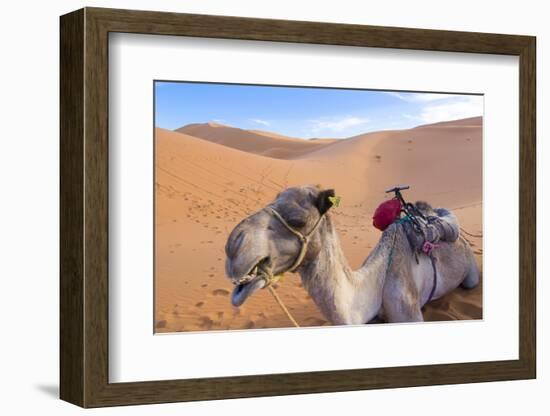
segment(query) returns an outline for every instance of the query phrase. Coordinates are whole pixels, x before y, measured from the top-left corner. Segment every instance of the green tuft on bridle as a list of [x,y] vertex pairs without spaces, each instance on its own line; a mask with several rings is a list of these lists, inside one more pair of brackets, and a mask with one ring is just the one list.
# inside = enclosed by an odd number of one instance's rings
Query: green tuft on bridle
[[341,198],[340,196],[329,196],[328,198],[330,202],[331,202],[333,207],[338,208],[340,204]]

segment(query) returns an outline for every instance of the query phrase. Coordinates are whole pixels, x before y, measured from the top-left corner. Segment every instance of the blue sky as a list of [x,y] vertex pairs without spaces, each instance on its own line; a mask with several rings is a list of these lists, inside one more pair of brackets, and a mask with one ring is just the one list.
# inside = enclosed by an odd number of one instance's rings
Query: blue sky
[[293,137],[308,138],[342,138],[378,130],[402,129],[435,122],[483,115],[483,97],[470,95],[395,92],[316,88],[303,88],[174,82],[157,82],[155,84],[155,126],[169,129],[175,129],[187,124],[213,121],[218,123],[240,128],[266,130]]

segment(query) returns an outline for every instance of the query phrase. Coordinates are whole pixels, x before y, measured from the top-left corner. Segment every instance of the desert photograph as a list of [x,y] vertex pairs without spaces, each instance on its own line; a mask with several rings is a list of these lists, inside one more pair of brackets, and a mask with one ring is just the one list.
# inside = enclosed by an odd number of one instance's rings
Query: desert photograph
[[155,333],[300,327],[482,319],[483,209],[483,95],[463,94],[183,82],[155,81],[154,159],[155,227],[154,311]]

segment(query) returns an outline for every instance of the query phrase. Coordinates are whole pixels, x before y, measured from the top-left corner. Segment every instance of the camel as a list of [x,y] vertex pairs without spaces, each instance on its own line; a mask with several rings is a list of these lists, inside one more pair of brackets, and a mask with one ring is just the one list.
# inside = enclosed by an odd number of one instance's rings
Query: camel
[[231,298],[233,305],[240,306],[256,291],[270,284],[273,277],[289,271],[298,273],[305,288],[323,315],[334,325],[363,324],[380,320],[387,322],[423,322],[422,307],[428,300],[440,298],[458,287],[473,288],[479,283],[479,271],[469,244],[462,237],[452,243],[440,242],[434,252],[437,268],[437,286],[433,294],[434,272],[430,258],[423,253],[418,254],[416,259],[402,226],[398,223],[391,224],[382,234],[379,241],[358,270],[352,271],[346,260],[330,212],[334,191],[321,189],[315,186],[300,186],[289,188],[280,193],[273,202],[240,222],[229,235],[226,245],[226,275],[235,285]]

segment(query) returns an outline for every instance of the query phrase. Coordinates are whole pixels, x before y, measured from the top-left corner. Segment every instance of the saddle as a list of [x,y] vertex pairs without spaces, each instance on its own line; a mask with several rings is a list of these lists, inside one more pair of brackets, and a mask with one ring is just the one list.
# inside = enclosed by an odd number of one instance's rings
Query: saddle
[[450,242],[456,241],[459,237],[460,226],[458,220],[454,214],[448,210],[443,208],[439,208],[433,209],[427,202],[419,201],[414,204],[415,210],[423,215],[412,213],[407,214],[400,220],[412,250],[415,253],[423,252],[429,255],[439,242],[445,241]]
[[430,302],[435,293],[437,286],[437,277],[436,258],[433,253],[439,242],[454,242],[459,238],[460,226],[458,220],[454,214],[445,208],[432,208],[427,202],[419,201],[414,204],[405,201],[401,193],[402,190],[410,189],[408,185],[395,187],[386,191],[386,193],[395,192],[395,197],[381,204],[375,212],[373,219],[373,225],[378,229],[383,230],[392,223],[397,223],[402,226],[417,263],[419,263],[418,255],[422,253],[430,258],[433,270],[433,285],[426,303]]

